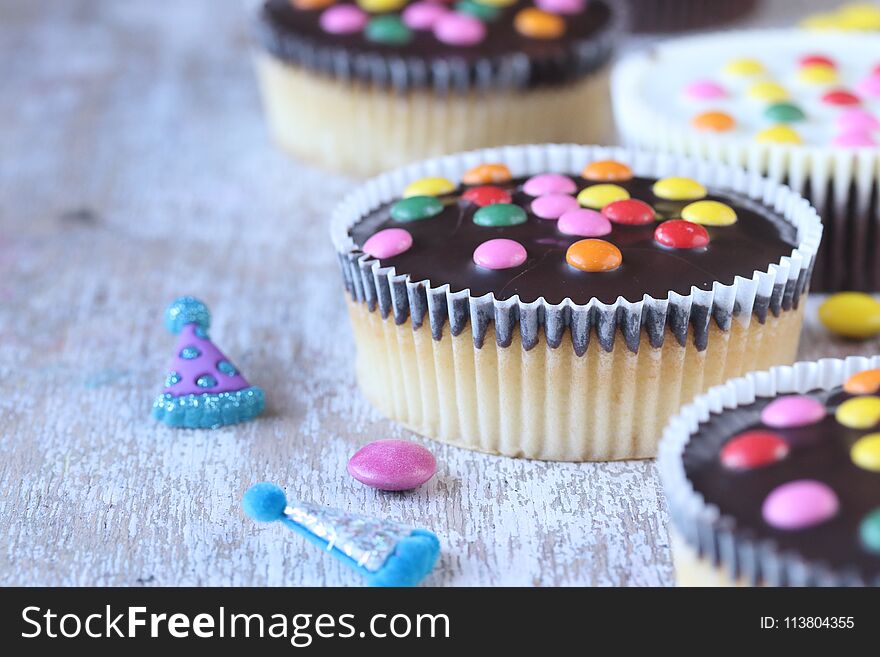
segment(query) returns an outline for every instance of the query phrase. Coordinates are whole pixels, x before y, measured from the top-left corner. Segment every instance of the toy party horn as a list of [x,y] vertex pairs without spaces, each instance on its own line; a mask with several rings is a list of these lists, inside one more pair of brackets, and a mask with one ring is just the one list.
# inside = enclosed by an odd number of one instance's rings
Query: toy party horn
[[247,515],[258,522],[280,521],[363,576],[369,586],[387,586],[394,587],[415,586],[431,572],[439,556],[439,540],[433,533],[382,519],[364,516],[305,502],[289,505],[282,489],[271,483],[259,483],[252,486],[243,496],[242,507]]

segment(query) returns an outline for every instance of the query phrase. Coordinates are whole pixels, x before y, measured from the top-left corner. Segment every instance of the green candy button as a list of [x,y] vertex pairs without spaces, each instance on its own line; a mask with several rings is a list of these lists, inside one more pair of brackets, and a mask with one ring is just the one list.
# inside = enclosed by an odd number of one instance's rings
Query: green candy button
[[491,21],[496,19],[500,12],[498,8],[493,6],[482,4],[473,0],[462,0],[456,4],[455,9],[459,12],[471,15],[483,21]]
[[868,551],[876,554],[880,554],[880,506],[866,515],[860,524],[860,536],[862,544]]
[[516,205],[507,203],[500,203],[482,207],[475,212],[473,219],[474,223],[480,226],[487,227],[502,227],[518,225],[526,222],[527,218],[526,212],[520,207]]
[[801,108],[796,105],[789,103],[776,103],[767,107],[764,113],[765,117],[770,120],[776,122],[785,123],[801,121],[805,119],[805,115]]
[[437,215],[443,211],[443,204],[436,198],[432,196],[413,196],[398,201],[393,204],[390,209],[390,215],[393,220],[400,222],[409,222],[429,218]]
[[399,16],[390,14],[373,17],[368,23],[364,31],[365,36],[367,40],[372,42],[393,45],[406,45],[412,38],[412,33],[408,27],[402,22]]

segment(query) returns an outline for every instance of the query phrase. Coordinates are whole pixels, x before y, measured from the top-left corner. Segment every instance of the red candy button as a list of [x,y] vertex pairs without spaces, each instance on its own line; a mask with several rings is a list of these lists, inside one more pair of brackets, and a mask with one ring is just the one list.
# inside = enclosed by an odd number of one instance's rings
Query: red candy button
[[635,199],[626,199],[612,202],[603,207],[601,212],[607,219],[613,223],[629,225],[641,225],[653,223],[655,219],[655,215],[652,207],[645,202]]
[[827,104],[842,106],[857,105],[861,103],[859,97],[848,91],[839,89],[828,92],[822,96],[822,101]]
[[817,65],[821,65],[836,68],[836,63],[830,58],[826,56],[817,54],[810,54],[802,57],[799,61],[799,65],[802,67]]
[[662,223],[655,229],[654,238],[659,244],[667,247],[679,249],[686,249],[705,248],[709,243],[710,239],[707,231],[702,225],[684,220],[670,220]]
[[489,185],[470,188],[462,194],[462,198],[481,207],[494,204],[511,202],[511,196],[505,189]]
[[729,469],[743,470],[761,467],[777,462],[785,458],[789,452],[788,444],[777,434],[771,432],[757,430],[743,433],[730,440],[722,449],[720,453],[720,459],[723,466]]

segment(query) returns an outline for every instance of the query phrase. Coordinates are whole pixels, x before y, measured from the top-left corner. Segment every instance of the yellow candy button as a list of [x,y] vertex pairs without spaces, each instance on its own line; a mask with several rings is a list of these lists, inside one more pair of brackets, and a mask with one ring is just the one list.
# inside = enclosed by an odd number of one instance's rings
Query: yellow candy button
[[728,226],[734,224],[737,220],[736,212],[729,206],[723,203],[711,200],[702,200],[690,204],[684,207],[681,212],[682,219],[697,224],[708,226]]
[[802,67],[798,74],[798,79],[803,82],[810,84],[831,84],[838,81],[838,75],[836,70],[832,67],[825,64],[812,64]]
[[874,396],[862,396],[850,399],[842,403],[837,409],[835,416],[840,424],[853,429],[868,429],[876,427],[880,419],[880,397]]
[[450,193],[456,189],[456,185],[451,181],[445,178],[439,177],[427,177],[415,181],[408,185],[402,194],[404,198],[415,196],[438,196]]
[[870,3],[855,3],[843,7],[838,10],[838,14],[839,26],[844,29],[859,30],[880,30],[880,7]]
[[396,11],[402,9],[408,2],[408,0],[357,0],[358,5],[367,12],[376,13],[380,13]]
[[751,85],[748,91],[748,97],[768,103],[774,103],[786,100],[790,97],[788,91],[781,85],[775,82],[769,81],[762,81]]
[[669,177],[658,180],[654,185],[652,189],[655,196],[662,199],[669,200],[697,200],[706,196],[707,192],[704,186],[693,179],[681,177]]
[[616,201],[629,199],[630,195],[626,189],[617,185],[611,184],[597,184],[585,188],[578,194],[577,199],[580,205],[588,208],[600,210],[605,206]]
[[788,126],[782,125],[777,125],[765,129],[757,134],[755,138],[758,142],[763,143],[790,144],[800,144],[802,140],[798,132]]
[[832,295],[821,304],[818,312],[820,321],[831,332],[847,338],[866,339],[880,333],[880,303],[870,295],[858,292],[843,292]]
[[744,58],[742,59],[736,59],[728,62],[724,68],[724,72],[730,75],[741,76],[754,76],[764,73],[765,69],[762,63],[755,59]]
[[853,444],[850,453],[853,462],[860,467],[867,470],[876,471],[880,471],[880,433],[873,433],[863,437]]

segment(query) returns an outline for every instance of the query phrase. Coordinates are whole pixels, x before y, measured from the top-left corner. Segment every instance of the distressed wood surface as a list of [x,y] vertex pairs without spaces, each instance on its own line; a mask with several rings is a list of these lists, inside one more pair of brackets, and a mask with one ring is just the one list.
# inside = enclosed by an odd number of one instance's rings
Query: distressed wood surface
[[[428,442],[440,462],[438,474],[427,486],[408,494],[379,493],[347,477],[344,464],[359,445],[379,437],[415,437],[378,416],[357,391],[352,376],[353,349],[338,275],[326,228],[327,212],[353,182],[291,162],[273,148],[265,133],[249,63],[240,2],[27,1],[0,6],[0,397],[0,585],[350,585],[358,582],[349,572],[279,526],[256,526],[238,510],[242,493],[253,481],[270,480],[285,484],[289,495],[432,528],[442,539],[443,556],[430,585],[666,585],[671,583],[665,511],[653,463],[551,464],[485,456]],[[176,431],[157,425],[147,416],[175,342],[160,326],[164,304],[181,293],[197,294],[212,306],[216,342],[268,396],[268,411],[258,422],[214,431]],[[802,357],[878,352],[878,341],[855,345],[832,340],[816,325],[811,301]],[[772,4],[763,19],[787,23],[781,3]]]

